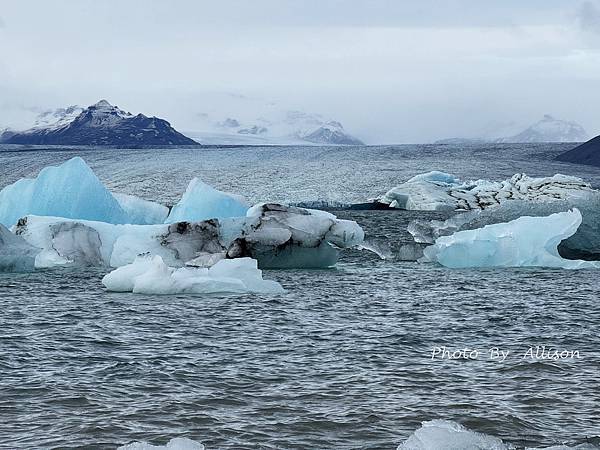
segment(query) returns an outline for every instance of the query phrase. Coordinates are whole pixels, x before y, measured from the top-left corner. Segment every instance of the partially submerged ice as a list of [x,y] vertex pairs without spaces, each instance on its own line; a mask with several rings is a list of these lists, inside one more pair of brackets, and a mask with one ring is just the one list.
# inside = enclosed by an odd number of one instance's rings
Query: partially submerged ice
[[173,438],[164,445],[154,445],[144,442],[135,442],[120,447],[116,450],[205,450],[205,446],[199,442],[186,438]]
[[497,206],[509,200],[542,201],[573,198],[592,191],[591,186],[580,178],[558,174],[551,177],[533,178],[523,174],[516,174],[509,179],[499,182],[484,180],[469,181],[463,182],[454,176],[443,172],[435,171],[418,175],[390,190],[385,194],[377,199],[376,202],[398,209],[439,211],[450,210],[480,210]]
[[35,260],[37,255],[41,250],[29,244],[22,238],[13,234],[7,228],[0,224],[0,272],[29,272],[35,270]]
[[167,266],[160,256],[143,255],[136,258],[133,263],[116,269],[105,276],[102,282],[109,291],[162,295],[171,294],[212,294],[227,293],[231,294],[254,293],[284,293],[283,288],[278,282],[262,279],[262,271],[258,269],[256,260],[249,258],[227,259],[220,260],[210,268],[197,268],[189,267],[175,268]]
[[168,223],[183,222],[181,221],[195,222],[215,218],[220,219],[224,218],[245,216],[249,206],[243,197],[233,194],[220,191],[215,189],[197,178],[194,178],[189,184],[187,189],[180,200],[173,208],[166,221]]
[[600,268],[600,262],[564,259],[559,254],[558,247],[561,242],[574,234],[582,222],[582,216],[579,210],[575,209],[570,211],[557,213],[546,217],[520,217],[507,223],[499,223],[472,230],[460,231],[448,236],[439,237],[432,246],[425,248],[421,262],[437,262],[444,266],[452,268],[485,267],[546,267],[570,269],[589,268]]
[[247,217],[156,225],[118,225],[99,222],[47,217],[29,216],[20,220],[14,231],[31,245],[41,249],[36,258],[36,268],[67,265],[107,266],[118,267],[132,263],[138,255],[149,253],[161,257],[168,266],[180,267],[186,264],[200,266],[210,265],[219,260],[247,257],[257,259],[261,268],[319,268],[330,267],[336,263],[340,250],[360,245],[364,238],[364,232],[355,222],[338,219],[329,213],[273,204],[260,204],[248,211]]

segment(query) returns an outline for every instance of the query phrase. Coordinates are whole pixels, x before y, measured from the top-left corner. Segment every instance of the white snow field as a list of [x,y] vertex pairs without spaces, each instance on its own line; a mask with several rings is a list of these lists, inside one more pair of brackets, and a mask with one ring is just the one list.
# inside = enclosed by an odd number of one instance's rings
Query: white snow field
[[102,282],[109,291],[162,295],[171,294],[207,294],[228,293],[232,294],[251,293],[284,293],[282,286],[277,282],[263,279],[256,260],[249,258],[223,259],[219,261],[210,268],[201,268],[185,267],[177,269],[166,265],[160,256],[154,256],[146,255],[137,257],[133,263],[116,269],[105,276]]
[[484,209],[498,205],[508,200],[519,200],[541,201],[572,198],[585,193],[593,191],[591,185],[585,182],[581,178],[559,174],[549,177],[532,178],[524,174],[516,174],[506,180],[498,182],[485,180],[468,181],[462,182],[457,177],[443,172],[434,171],[418,175],[395,187],[376,200],[393,208],[412,210],[436,211],[449,210],[469,210]]
[[558,245],[576,232],[582,221],[580,210],[574,209],[570,211],[558,213],[545,217],[532,217],[524,216],[509,222],[487,225],[482,228],[457,232],[449,236],[439,237],[432,246],[425,248],[421,262],[436,262],[444,266],[452,268],[483,267],[548,267],[569,269],[592,268],[600,268],[600,262],[563,259],[558,252]]

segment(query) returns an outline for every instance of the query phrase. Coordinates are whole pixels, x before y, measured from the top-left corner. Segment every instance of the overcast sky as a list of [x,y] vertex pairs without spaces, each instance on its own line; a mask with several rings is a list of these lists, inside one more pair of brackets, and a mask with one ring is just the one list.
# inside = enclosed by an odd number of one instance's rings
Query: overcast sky
[[[0,127],[15,125],[39,109],[79,104],[87,105],[104,98],[126,110],[164,117],[181,130],[195,130],[198,114],[221,107],[223,114],[236,117],[236,108],[251,108],[259,102],[274,102],[282,108],[318,112],[341,121],[350,132],[370,142],[424,142],[446,137],[482,135],[507,126],[537,121],[545,113],[581,123],[591,134],[600,134],[600,1],[558,0],[215,0],[125,1],[121,0],[19,1],[0,0]],[[238,94],[254,100],[247,105]]]

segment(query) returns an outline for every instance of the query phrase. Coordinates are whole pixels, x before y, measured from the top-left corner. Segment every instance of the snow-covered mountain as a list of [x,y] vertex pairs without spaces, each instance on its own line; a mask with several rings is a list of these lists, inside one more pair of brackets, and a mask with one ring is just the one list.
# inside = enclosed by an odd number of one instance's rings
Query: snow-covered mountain
[[140,114],[134,115],[110,104],[105,99],[87,108],[75,106],[44,112],[38,116],[33,127],[24,131],[10,131],[3,133],[0,139],[2,143],[17,144],[44,145],[95,145],[128,146],[175,145],[198,145],[195,141],[178,132],[165,120]]
[[[533,143],[556,142],[562,143],[577,142],[584,142],[589,139],[588,135],[581,125],[575,122],[557,119],[550,115],[545,115],[541,120],[526,128],[521,127],[521,131],[515,130],[511,132],[515,134],[503,135],[499,132],[487,131],[484,136],[473,138],[454,138],[438,140],[435,144],[470,144],[493,143]],[[515,125],[510,125],[513,130]]]
[[572,142],[583,142],[588,140],[589,136],[582,126],[575,122],[557,119],[549,115],[545,115],[541,120],[516,135],[499,139],[498,142],[525,143],[548,142],[561,142],[565,143]]
[[325,118],[320,115],[294,110],[282,111],[267,108],[258,118],[220,117],[204,113],[199,115],[199,128],[202,130],[188,133],[201,143],[214,144],[233,144],[256,145],[266,144],[301,145],[309,143],[314,144],[339,145],[364,145],[362,141],[348,133],[340,122]]

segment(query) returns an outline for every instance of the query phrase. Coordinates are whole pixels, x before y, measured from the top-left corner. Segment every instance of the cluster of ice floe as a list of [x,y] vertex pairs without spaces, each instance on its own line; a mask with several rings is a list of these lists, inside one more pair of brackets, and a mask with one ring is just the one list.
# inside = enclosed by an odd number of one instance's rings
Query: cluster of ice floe
[[127,291],[164,293],[259,292],[281,292],[281,285],[263,280],[258,266],[272,268],[329,267],[336,263],[341,249],[361,246],[365,233],[355,222],[337,219],[334,215],[325,212],[276,204],[261,203],[251,208],[242,197],[216,190],[197,179],[192,180],[182,198],[170,211],[167,207],[132,196],[110,193],[81,158],[73,158],[60,166],[44,168],[36,179],[22,179],[0,191],[0,255],[0,271],[22,271],[60,266],[103,266],[115,268],[127,266],[110,274],[105,280],[110,290],[117,278],[131,276],[131,284]]
[[418,175],[395,187],[375,201],[393,208],[412,210],[480,210],[499,205],[508,200],[542,201],[571,198],[592,191],[591,186],[580,178],[558,174],[551,177],[533,178],[523,174],[516,174],[509,179],[497,182],[485,180],[469,181],[463,182],[454,176],[443,172],[435,171]]

